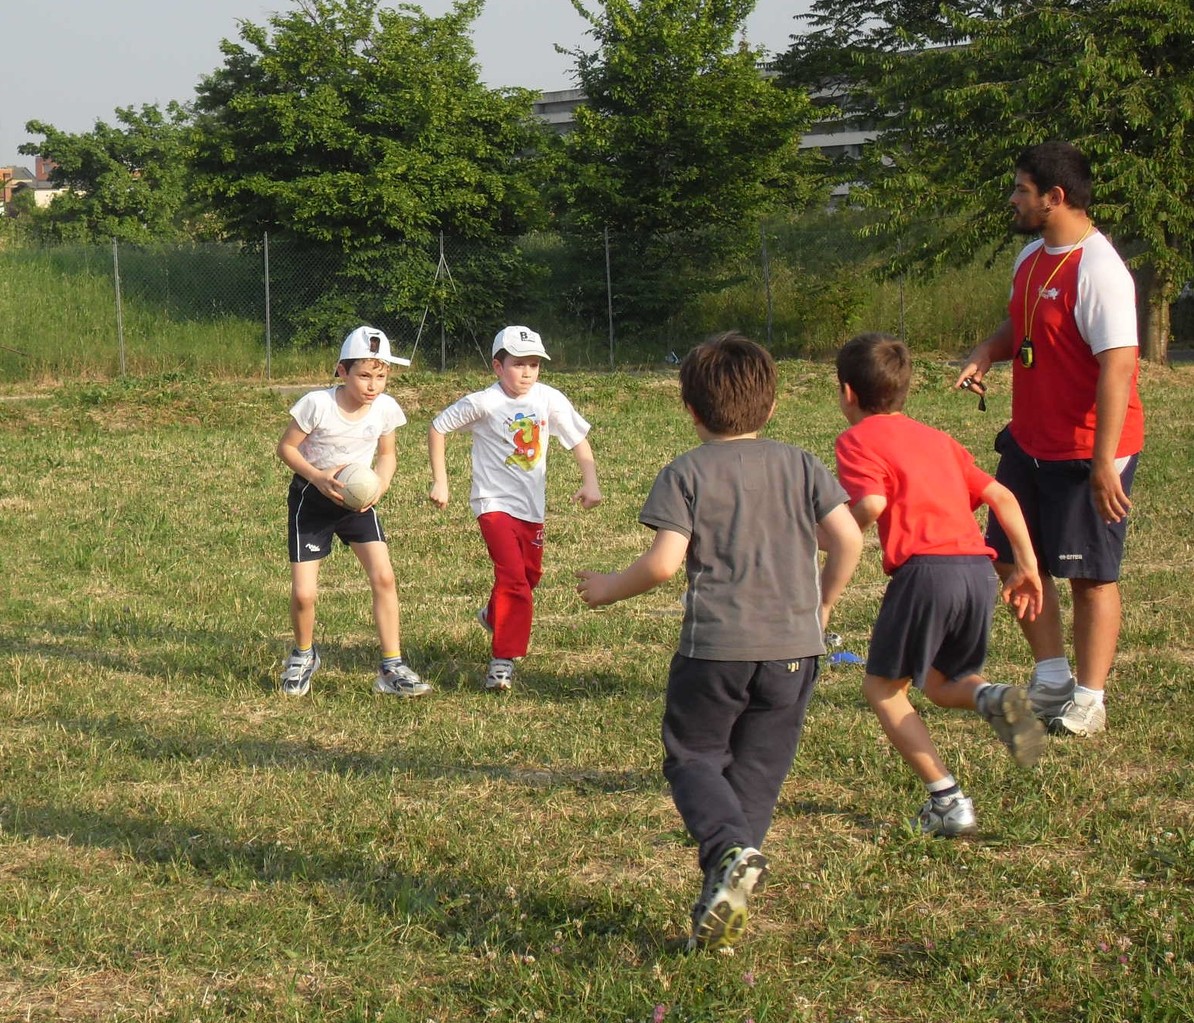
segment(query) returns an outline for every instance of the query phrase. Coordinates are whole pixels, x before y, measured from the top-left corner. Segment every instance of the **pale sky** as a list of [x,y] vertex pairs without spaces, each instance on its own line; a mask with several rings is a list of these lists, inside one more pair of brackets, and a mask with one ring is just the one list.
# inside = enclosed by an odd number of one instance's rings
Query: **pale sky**
[[[18,145],[41,140],[25,133],[25,122],[36,119],[71,133],[88,132],[98,119],[112,125],[116,108],[152,103],[189,102],[201,77],[221,66],[220,39],[237,37],[239,19],[265,25],[271,13],[291,9],[290,0],[53,0],[40,2],[5,3],[0,28],[0,166],[15,164],[33,168],[34,158],[18,154]],[[473,26],[473,39],[483,79],[490,87],[521,86],[547,91],[572,87],[570,59],[556,53],[552,45],[592,47],[584,33],[587,25],[568,0],[487,0],[483,13]],[[808,0],[759,0],[746,28],[749,43],[782,53],[801,26],[793,17],[809,8]],[[418,5],[435,17],[451,9],[451,0],[426,0]],[[588,9],[599,8],[599,0],[588,0]]]

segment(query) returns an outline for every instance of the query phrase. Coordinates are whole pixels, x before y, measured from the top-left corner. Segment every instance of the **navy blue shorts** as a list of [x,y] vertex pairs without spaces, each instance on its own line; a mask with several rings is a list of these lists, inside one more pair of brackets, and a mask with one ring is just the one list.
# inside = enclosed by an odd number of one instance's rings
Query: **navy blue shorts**
[[894,680],[912,678],[917,688],[923,688],[929,668],[935,668],[951,681],[980,673],[986,657],[998,583],[990,558],[980,555],[937,556],[925,555],[911,557],[892,574],[873,628],[866,666],[867,674]]
[[338,535],[345,544],[377,542],[385,542],[384,530],[374,508],[360,512],[352,511],[330,500],[320,492],[315,485],[295,474],[288,491],[288,541],[289,559],[291,563],[320,560],[331,553],[334,537]]
[[[996,438],[995,449],[1001,456],[995,479],[1012,491],[1021,506],[1042,571],[1056,578],[1081,579],[1109,582],[1119,579],[1128,520],[1106,524],[1097,512],[1090,485],[1091,460],[1039,461],[1024,453],[1006,427]],[[994,515],[989,513],[985,540],[997,553],[997,560],[1010,565],[1013,561],[1010,543]],[[1132,455],[1120,473],[1124,492],[1130,494],[1139,456]]]

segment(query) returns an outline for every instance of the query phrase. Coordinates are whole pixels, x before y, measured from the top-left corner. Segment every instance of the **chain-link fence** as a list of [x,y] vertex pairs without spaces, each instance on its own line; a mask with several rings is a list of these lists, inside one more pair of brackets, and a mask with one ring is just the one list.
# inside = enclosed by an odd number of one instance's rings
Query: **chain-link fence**
[[[349,254],[268,236],[242,244],[133,245],[30,247],[3,252],[6,261],[28,260],[67,285],[72,337],[87,337],[93,350],[112,345],[122,374],[144,353],[215,325],[230,348],[257,345],[266,377],[276,354],[333,347],[356,324],[369,323],[387,331],[399,352],[431,368],[488,360],[489,340],[505,322],[530,323],[562,349],[564,363],[595,366],[652,361],[712,330],[737,327],[778,348],[797,349],[817,332],[810,325],[842,297],[845,277],[855,278],[874,261],[866,246],[840,229],[831,245],[823,234],[795,234],[781,226],[760,226],[754,237],[687,241],[602,232],[587,236],[544,233],[479,242],[441,236],[424,245],[397,245]],[[0,301],[0,331],[15,308]],[[829,272],[835,276],[831,297],[822,281]]]
[[[991,329],[1006,303],[1007,267],[976,264],[924,281],[885,280],[877,272],[889,257],[846,216],[836,214],[759,224],[754,236],[661,238],[601,232],[585,236],[545,233],[484,243],[439,237],[424,245],[400,245],[348,254],[267,236],[242,244],[64,246],[0,251],[6,273],[0,276],[0,335],[0,376],[6,353],[29,357],[20,340],[31,331],[39,337],[41,357],[66,369],[77,363],[81,352],[116,352],[115,369],[122,374],[167,364],[241,367],[271,379],[277,360],[309,350],[333,351],[350,328],[365,322],[387,331],[397,352],[425,368],[488,364],[489,340],[504,323],[528,323],[546,336],[555,365],[597,367],[664,362],[688,349],[694,339],[725,328],[738,328],[783,356],[827,353],[857,329],[887,330],[923,347],[960,352]],[[56,355],[45,350],[47,331],[63,338]],[[57,308],[52,318],[37,306],[42,291]],[[14,285],[10,276],[24,267],[29,275]],[[1188,321],[1178,304],[1174,325]]]

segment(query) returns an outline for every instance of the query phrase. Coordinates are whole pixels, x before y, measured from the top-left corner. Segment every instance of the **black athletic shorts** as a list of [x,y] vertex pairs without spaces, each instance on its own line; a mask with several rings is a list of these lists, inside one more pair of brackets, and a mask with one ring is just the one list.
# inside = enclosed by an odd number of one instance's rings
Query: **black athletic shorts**
[[923,555],[911,557],[892,574],[873,628],[866,666],[867,674],[894,680],[912,678],[917,688],[923,688],[929,668],[936,668],[950,681],[981,672],[987,651],[998,582],[990,558],[982,555],[935,556]]
[[288,491],[288,541],[289,559],[291,563],[320,560],[331,553],[334,537],[338,535],[345,544],[377,542],[385,542],[385,534],[375,508],[360,512],[352,511],[328,499],[312,483],[295,474]]
[[[996,438],[995,449],[1001,456],[995,479],[1014,493],[1023,512],[1042,571],[1056,578],[1083,579],[1108,582],[1119,579],[1128,519],[1108,524],[1098,515],[1090,485],[1091,460],[1039,461],[1024,453],[1006,427]],[[1011,545],[993,513],[989,514],[985,540],[997,553],[997,561],[1012,564]],[[1133,455],[1127,459],[1120,476],[1124,491],[1130,494],[1139,456]]]

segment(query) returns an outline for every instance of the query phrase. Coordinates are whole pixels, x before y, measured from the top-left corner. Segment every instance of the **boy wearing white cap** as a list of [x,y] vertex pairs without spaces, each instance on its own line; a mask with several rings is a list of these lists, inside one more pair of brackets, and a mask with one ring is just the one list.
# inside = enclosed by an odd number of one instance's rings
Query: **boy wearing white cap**
[[[364,325],[350,332],[342,346],[335,374],[343,383],[306,394],[290,409],[291,419],[276,448],[278,456],[295,473],[288,494],[288,540],[292,584],[290,610],[295,642],[281,677],[281,692],[289,696],[305,696],[321,660],[314,642],[315,607],[319,569],[323,559],[331,552],[336,535],[351,548],[366,572],[372,593],[374,618],[381,649],[381,661],[373,691],[400,697],[419,697],[431,689],[403,660],[400,648],[399,607],[396,585],[385,536],[375,505],[389,487],[396,468],[394,430],[407,422],[399,403],[384,392],[391,364],[408,365],[410,361],[392,356],[385,332]],[[345,507],[338,473],[349,463],[373,464],[380,486],[371,501],[358,512]]]
[[487,690],[503,692],[511,687],[515,660],[526,654],[532,625],[533,591],[541,578],[546,494],[546,467],[549,438],[553,435],[574,454],[583,480],[572,500],[588,510],[602,501],[593,454],[587,439],[590,426],[560,391],[539,382],[541,360],[550,360],[539,334],[523,325],[505,326],[493,339],[492,364],[497,380],[488,388],[465,395],[433,419],[427,442],[433,479],[429,499],[442,510],[450,499],[445,456],[447,434],[462,429],[473,434],[471,504],[494,566],[494,582],[487,604],[478,611],[478,621],[492,633],[491,658],[484,683]]

